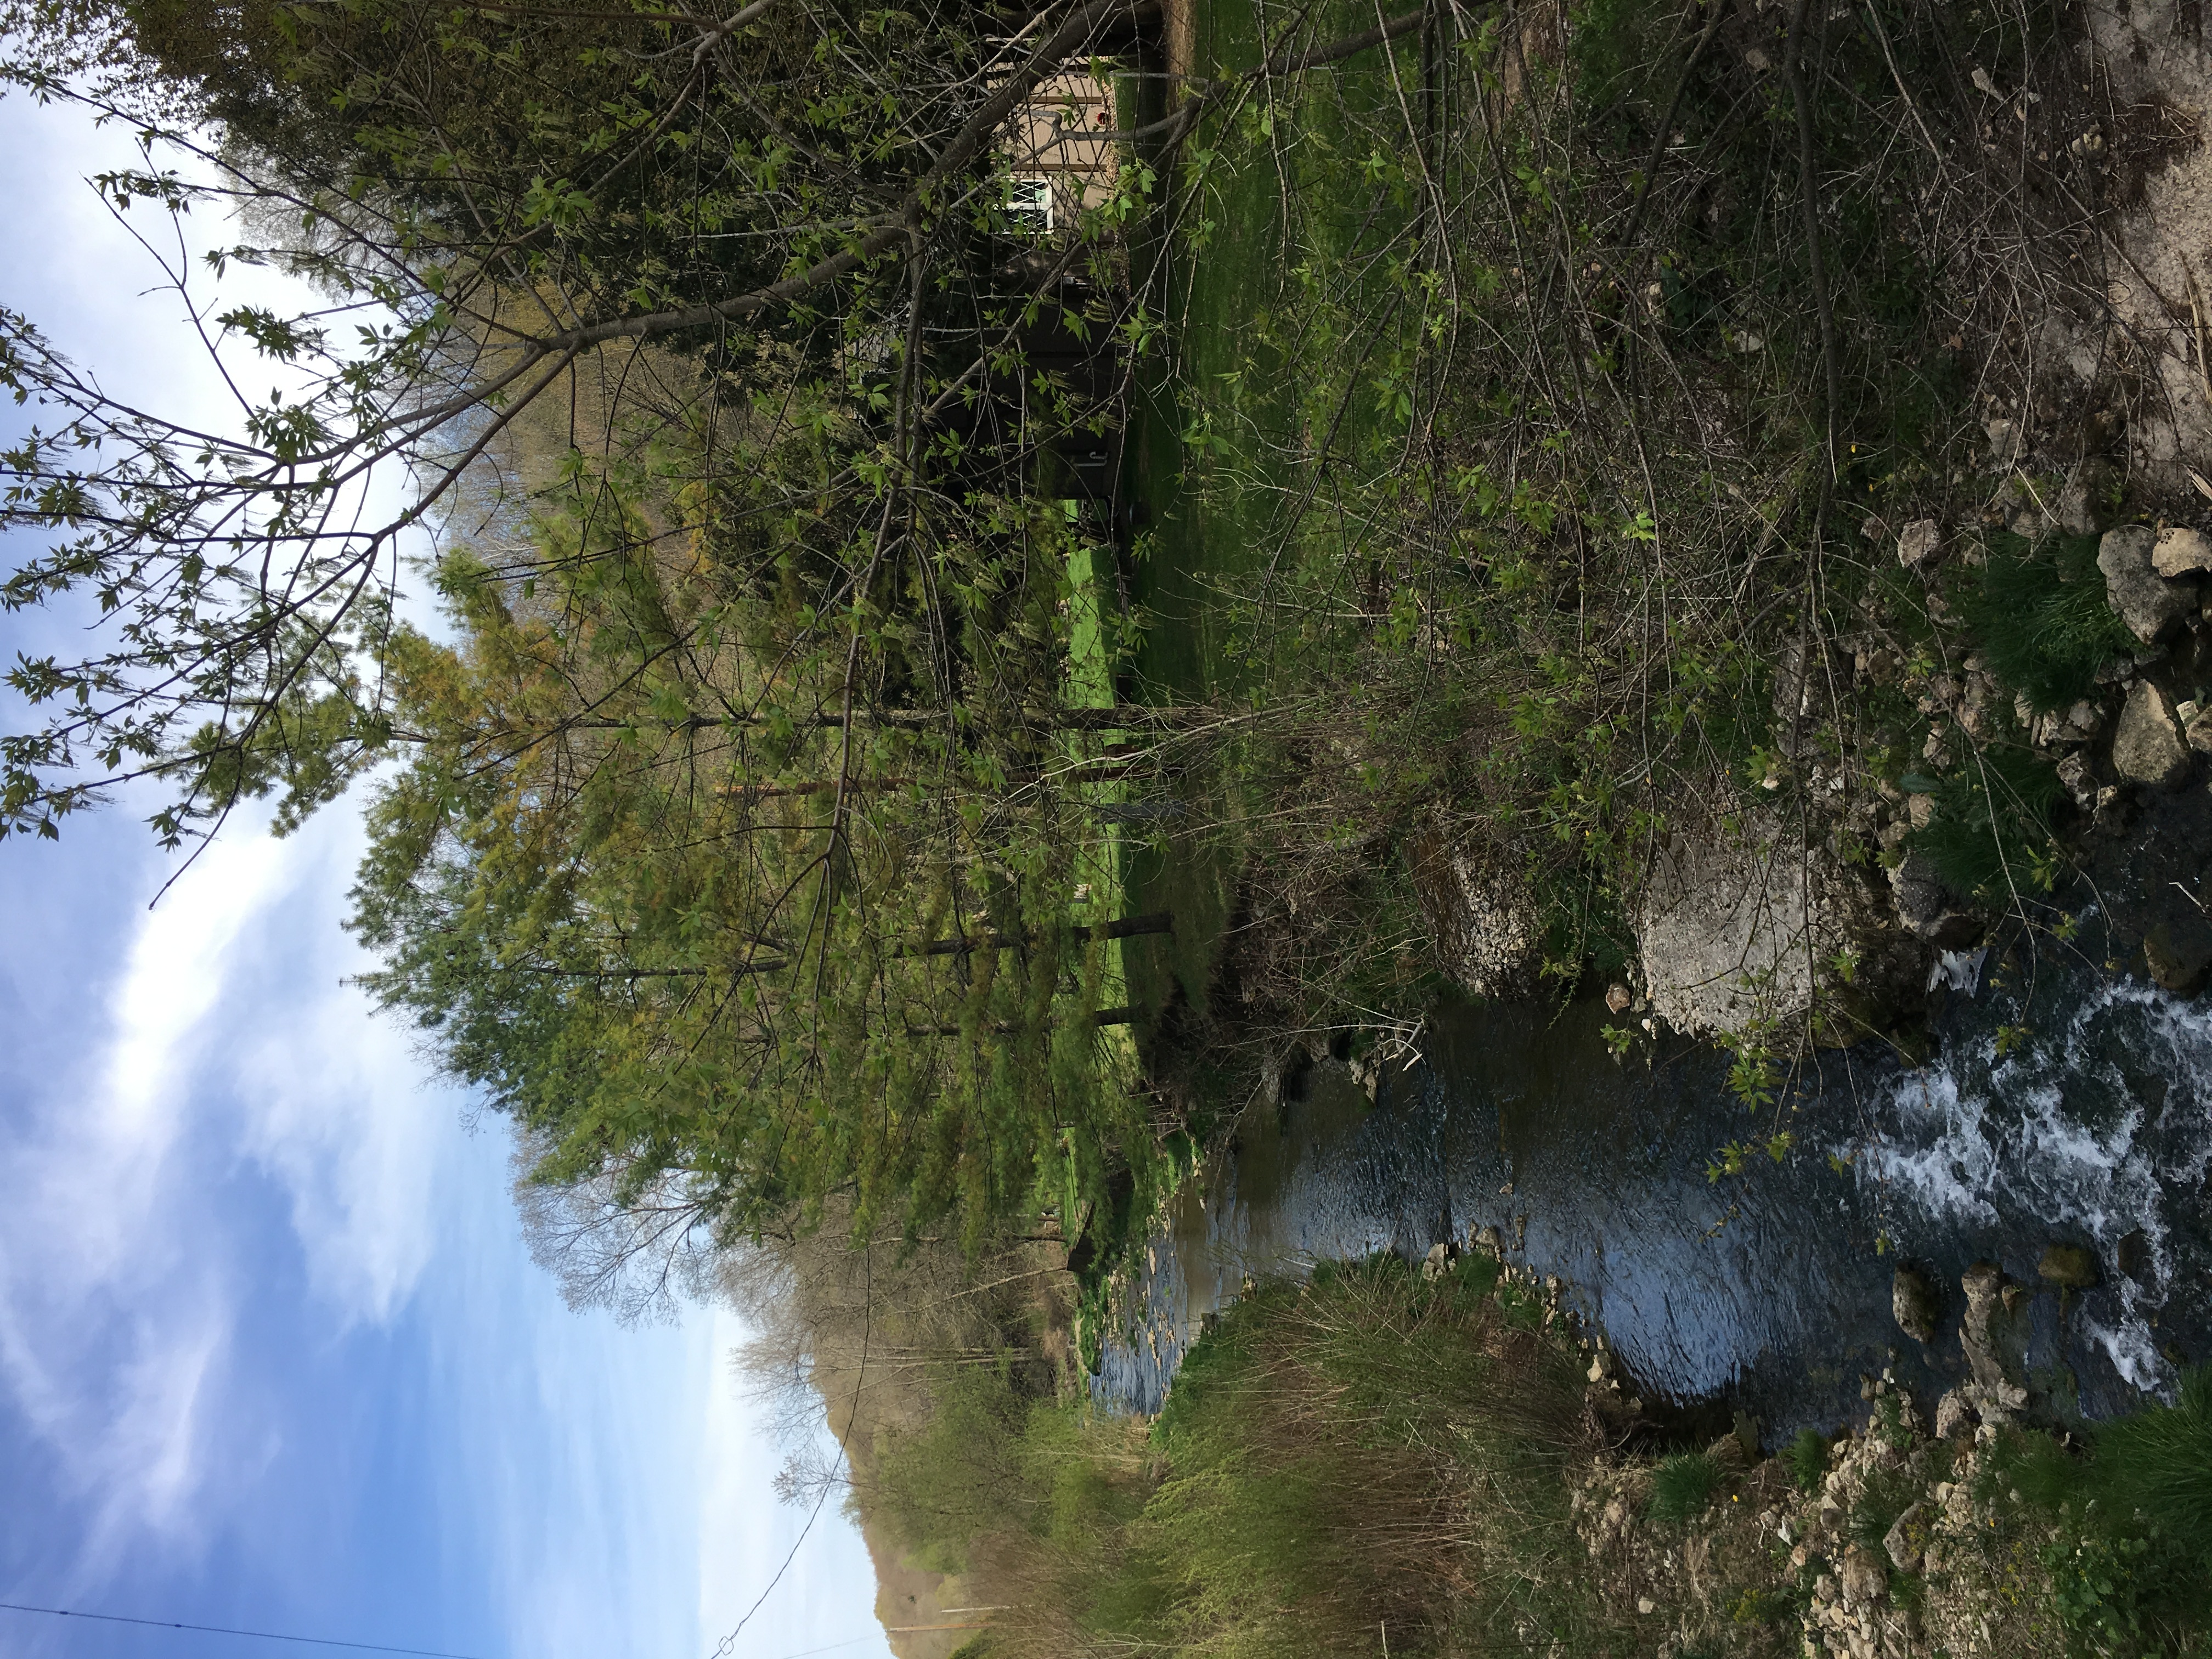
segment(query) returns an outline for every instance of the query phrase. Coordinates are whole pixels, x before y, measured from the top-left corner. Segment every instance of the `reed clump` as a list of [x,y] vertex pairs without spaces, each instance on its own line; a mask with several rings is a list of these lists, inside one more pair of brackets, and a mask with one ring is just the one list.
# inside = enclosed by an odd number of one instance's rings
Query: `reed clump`
[[901,1541],[968,1571],[970,1584],[1010,1610],[971,1651],[1020,1659],[1156,1647],[1229,1659],[1282,1655],[1375,1654],[1385,1633],[1394,1655],[1521,1651],[1532,1629],[1591,1655],[1613,1650],[1616,1635],[1576,1573],[1569,1474],[1602,1445],[1572,1348],[1551,1332],[1528,1328],[1492,1295],[1494,1271],[1474,1264],[1431,1281],[1393,1257],[1320,1269],[1310,1282],[1265,1285],[1229,1310],[1188,1357],[1166,1407],[1147,1433],[1126,1417],[1036,1402],[1018,1412],[975,1410],[972,1401],[991,1388],[987,1370],[947,1377],[947,1395],[965,1395],[957,1426],[888,1447],[879,1461],[885,1496],[898,1491]]

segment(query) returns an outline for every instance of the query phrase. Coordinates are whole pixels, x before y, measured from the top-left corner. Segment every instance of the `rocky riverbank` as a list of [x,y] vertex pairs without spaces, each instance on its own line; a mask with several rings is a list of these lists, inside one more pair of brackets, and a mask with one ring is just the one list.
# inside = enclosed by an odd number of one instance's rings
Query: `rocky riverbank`
[[[1930,1402],[1916,1401],[1888,1369],[1862,1382],[1866,1413],[1831,1437],[1808,1429],[1773,1455],[1761,1455],[1757,1426],[1746,1419],[1702,1451],[1603,1453],[1573,1478],[1571,1504],[1600,1594],[1614,1615],[1638,1620],[1662,1658],[1801,1652],[1809,1659],[1965,1659],[1967,1655],[2205,1654],[2207,1595],[2212,1578],[2202,1524],[2212,1510],[2212,1386],[2201,1376],[2185,1386],[2182,1403],[2105,1430],[2060,1421],[2063,1401],[2021,1375],[2019,1332],[2029,1290],[1982,1263],[1964,1276],[1961,1340],[1974,1375]],[[1634,1414],[1600,1336],[1586,1336],[1593,1413]],[[1909,1340],[1929,1337],[1934,1289],[1912,1268],[1898,1273],[1897,1316]],[[2070,1246],[2047,1254],[2044,1274],[2063,1297],[2094,1278],[2095,1264]],[[2172,1503],[2132,1502],[2159,1492]]]

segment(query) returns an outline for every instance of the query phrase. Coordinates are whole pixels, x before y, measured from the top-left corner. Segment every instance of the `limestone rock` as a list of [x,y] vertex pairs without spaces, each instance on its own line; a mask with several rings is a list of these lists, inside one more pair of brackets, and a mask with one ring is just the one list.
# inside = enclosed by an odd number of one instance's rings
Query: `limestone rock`
[[2093,458],[2078,465],[2070,474],[2060,493],[2058,512],[2061,526],[2069,534],[2079,536],[2095,534],[2106,527],[2106,508],[2112,481],[2112,470],[2107,462]]
[[1677,1030],[1696,1036],[1741,1029],[1763,1014],[1787,1024],[1810,1006],[1814,988],[1810,963],[1828,959],[1844,944],[1840,931],[1815,903],[1807,876],[1806,855],[1781,823],[1770,823],[1737,836],[1678,835],[1661,850],[1636,923],[1639,953],[1656,1011]]
[[2098,785],[2087,757],[2076,750],[2061,761],[2057,769],[2057,779],[2078,809],[2086,812],[2094,808]]
[[2212,928],[2206,927],[2201,916],[2158,921],[2144,936],[2143,947],[2146,968],[2155,983],[2177,995],[2193,995],[2203,988],[2212,968]]
[[1846,1548],[1840,1566],[1841,1588],[1845,1602],[1863,1606],[1879,1600],[1886,1594],[1888,1587],[1887,1573],[1873,1553],[1855,1543]]
[[2089,1249],[2077,1244],[2053,1243],[2045,1249],[2038,1264],[2038,1274],[2046,1282],[2070,1290],[2087,1289],[2098,1284],[2100,1275],[2096,1258]]
[[1939,562],[1942,542],[1940,526],[1936,520],[1926,519],[1908,523],[1899,536],[1898,552],[1900,563],[1907,568],[1919,570],[1930,568]]
[[2001,1391],[2016,1390],[2024,1378],[2026,1334],[2003,1301],[2008,1281],[2001,1267],[1986,1261],[1975,1263],[1962,1275],[1961,1285],[1968,1304],[1959,1334],[1976,1384],[1987,1395],[2002,1398]]
[[1933,1283],[1917,1267],[1903,1264],[1894,1273],[1893,1285],[1893,1311],[1898,1325],[1917,1341],[1925,1344],[1934,1341],[1941,1310],[1940,1300]]
[[2187,586],[2169,582],[2157,573],[2153,559],[2155,534],[2147,526],[2130,526],[2107,532],[2101,538],[2096,562],[2106,577],[2108,603],[2136,638],[2148,645],[2175,629],[2195,606],[2195,595]]
[[2128,695],[2115,735],[2112,763],[2122,780],[2156,788],[2175,788],[2189,775],[2192,757],[2163,694],[2148,680],[2138,680]]
[[1525,988],[1534,972],[1540,933],[1537,918],[1517,882],[1499,872],[1498,861],[1478,835],[1455,840],[1442,830],[1431,830],[1417,837],[1409,849],[1412,873],[1435,946],[1438,965],[1474,997],[1506,996]]
[[1905,1574],[1919,1571],[1923,1553],[1933,1528],[1933,1516],[1928,1502],[1923,1500],[1913,1503],[1901,1514],[1884,1537],[1884,1550],[1896,1570]]
[[2153,567],[2161,577],[2171,578],[2212,570],[2212,538],[2193,528],[2170,526],[2158,531],[2153,548]]
[[1971,1438],[1975,1425],[1974,1414],[1959,1389],[1948,1390],[1938,1399],[1934,1427],[1935,1437],[1940,1440],[1951,1441]]

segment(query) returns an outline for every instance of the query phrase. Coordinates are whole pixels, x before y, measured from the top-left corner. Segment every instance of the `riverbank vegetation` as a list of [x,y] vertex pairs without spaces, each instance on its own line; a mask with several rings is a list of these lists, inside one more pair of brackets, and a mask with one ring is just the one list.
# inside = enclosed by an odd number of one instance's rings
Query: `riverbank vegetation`
[[1948,1415],[1939,1439],[1906,1398],[1883,1386],[1867,1418],[1832,1437],[1807,1429],[1782,1456],[1761,1457],[1749,1425],[1705,1446],[1627,1404],[1539,1286],[1474,1256],[1435,1272],[1384,1257],[1256,1288],[1194,1346],[1163,1413],[1151,1424],[1040,1395],[992,1366],[940,1366],[929,1374],[927,1409],[878,1440],[855,1493],[864,1515],[995,1613],[963,1655],[1079,1655],[1142,1649],[1203,1654],[1486,1654],[1796,1656],[1803,1645],[1852,1655],[2192,1656],[2212,1651],[2212,1583],[2203,1572],[2212,1493],[2212,1382],[2197,1373],[2171,1405],[2063,1438],[2013,1423]]

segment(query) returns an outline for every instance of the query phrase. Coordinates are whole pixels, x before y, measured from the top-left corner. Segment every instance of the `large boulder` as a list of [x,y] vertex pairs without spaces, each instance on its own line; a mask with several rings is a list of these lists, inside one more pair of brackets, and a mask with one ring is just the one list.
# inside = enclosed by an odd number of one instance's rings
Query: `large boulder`
[[2193,757],[2163,693],[2148,680],[2138,680],[2128,694],[2115,736],[2112,761],[2115,772],[2124,781],[2160,789],[2176,787],[2189,776]]
[[1636,923],[1639,952],[1656,1012],[1678,1030],[1695,1036],[1735,1032],[1764,1018],[1788,1023],[1810,1009],[1814,990],[1812,963],[1831,958],[1844,945],[1840,929],[1814,901],[1808,869],[1808,852],[1778,823],[1735,835],[1676,835],[1659,851]]
[[1505,997],[1528,989],[1533,982],[1540,939],[1540,925],[1522,885],[1512,878],[1497,854],[1479,835],[1455,839],[1439,829],[1418,837],[1409,850],[1414,884],[1421,900],[1441,969],[1475,997]]
[[1916,1573],[1922,1568],[1923,1553],[1934,1531],[1935,1515],[1929,1504],[1924,1499],[1912,1503],[1894,1522],[1884,1539],[1884,1551],[1899,1573]]
[[1862,1607],[1880,1600],[1888,1590],[1887,1572],[1874,1553],[1856,1543],[1847,1546],[1839,1568],[1842,1592],[1847,1604]]
[[1899,1267],[1893,1279],[1893,1311],[1899,1327],[1917,1341],[1925,1344],[1934,1341],[1941,1313],[1941,1299],[1933,1283],[1919,1269],[1908,1264]]
[[2169,581],[2159,574],[2154,561],[2156,535],[2148,526],[2130,526],[2106,532],[2100,540],[2097,562],[2106,578],[2108,602],[2138,641],[2149,644],[2174,631],[2197,606],[2193,584]]
[[1976,1384],[1991,1396],[2005,1400],[2018,1392],[2025,1382],[2026,1330],[2005,1294],[2008,1282],[1998,1265],[1984,1261],[1970,1267],[1960,1279],[1967,1306],[1959,1334]]
[[2212,927],[2199,915],[2161,919],[2145,935],[2143,944],[2145,966],[2155,984],[2179,995],[2193,995],[2203,988],[2212,971]]

